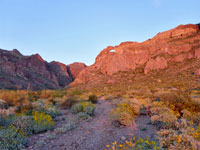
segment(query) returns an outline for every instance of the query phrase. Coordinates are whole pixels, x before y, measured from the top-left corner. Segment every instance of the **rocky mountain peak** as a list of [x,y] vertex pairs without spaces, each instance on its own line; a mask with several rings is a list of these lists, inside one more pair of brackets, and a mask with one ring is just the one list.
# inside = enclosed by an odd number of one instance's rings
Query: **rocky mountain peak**
[[73,84],[84,83],[88,81],[92,81],[95,77],[95,72],[99,72],[105,75],[109,76],[113,76],[119,72],[124,71],[128,72],[133,71],[139,68],[143,69],[143,73],[147,74],[152,71],[157,70],[157,71],[163,69],[167,68],[169,64],[173,62],[180,63],[186,60],[191,59],[200,59],[200,38],[199,25],[188,24],[186,25],[180,25],[175,28],[158,34],[151,39],[145,41],[141,43],[133,42],[124,42],[117,46],[109,46],[100,52],[96,59],[95,63],[82,71],[78,76]]
[[39,54],[35,54],[30,56],[23,56],[17,49],[11,50],[13,51],[4,50],[0,49],[0,88],[9,89],[25,89],[29,88],[34,90],[47,89],[54,89],[63,88],[65,87],[73,81],[75,76],[85,67],[79,68],[79,70],[77,70],[76,75],[72,75],[71,73],[76,67],[71,66],[71,68],[68,68],[67,65],[61,63],[56,61],[49,63],[44,60],[43,59]]

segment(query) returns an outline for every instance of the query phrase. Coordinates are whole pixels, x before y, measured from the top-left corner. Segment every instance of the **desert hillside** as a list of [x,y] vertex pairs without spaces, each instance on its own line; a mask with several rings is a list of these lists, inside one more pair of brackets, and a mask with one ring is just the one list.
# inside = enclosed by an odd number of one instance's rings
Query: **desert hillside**
[[[191,61],[191,65],[187,63],[187,67],[183,68],[177,67],[177,71],[181,70],[183,72],[188,69],[194,67],[194,63],[198,63],[200,56],[200,29],[199,25],[189,24],[187,25],[181,25],[175,28],[165,32],[159,33],[156,36],[141,43],[133,42],[124,42],[117,46],[109,46],[105,49],[97,56],[94,64],[88,67],[82,71],[76,79],[73,84],[82,84],[95,81],[96,84],[101,83],[119,82],[122,78],[115,80],[115,76],[121,73],[131,73],[141,69],[141,76],[148,76],[148,74],[157,71],[157,72],[165,70],[167,74],[171,67],[173,68],[174,64],[179,65],[186,63],[187,61]],[[173,74],[176,72],[170,72]],[[103,76],[106,78],[104,80]]]
[[0,49],[0,89],[28,89],[32,90],[49,89],[55,89],[64,88],[71,83],[82,69],[86,67],[86,65],[82,63],[76,63],[68,65],[63,64],[59,62],[54,61],[49,63],[42,59],[42,57],[38,54],[33,55],[29,56],[23,56],[19,51],[15,49],[11,51]]

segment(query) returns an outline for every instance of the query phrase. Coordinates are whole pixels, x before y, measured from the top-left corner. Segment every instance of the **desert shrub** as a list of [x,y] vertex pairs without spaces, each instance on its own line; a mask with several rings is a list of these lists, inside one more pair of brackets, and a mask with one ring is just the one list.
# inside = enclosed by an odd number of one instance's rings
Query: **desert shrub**
[[98,103],[98,99],[96,95],[89,95],[89,101],[93,103],[94,104]]
[[16,128],[13,126],[9,126],[8,128],[4,127],[6,128],[1,128],[0,131],[0,149],[3,150],[19,150],[23,148],[25,143],[27,142],[27,140],[25,136],[21,130]]
[[63,108],[67,108],[65,109],[71,108],[76,102],[77,104],[77,100],[74,99],[76,98],[71,97],[67,99],[61,104],[62,109]]
[[11,107],[7,109],[0,109],[0,116],[5,116],[6,117],[12,115],[14,115],[16,112],[16,108],[15,107]]
[[52,90],[43,90],[41,91],[40,92],[39,98],[40,97],[42,99],[52,99],[53,97],[52,98],[53,92]]
[[5,107],[6,101],[2,99],[0,99],[0,109],[4,109]]
[[33,117],[33,121],[34,119],[33,124],[34,122],[33,126],[34,132],[37,133],[53,129],[54,125],[54,124],[53,120],[51,116],[47,114],[38,112],[36,111],[35,111],[32,113]]
[[31,111],[29,112],[33,111],[34,108],[33,107],[31,103],[21,106],[18,106],[16,110],[16,113],[25,113],[29,111]]
[[[55,118],[55,117],[60,115],[62,113],[55,107],[57,106],[54,106],[49,102],[46,100],[46,101],[44,100],[40,100],[34,103],[33,104],[34,111],[35,110],[38,112],[44,113],[49,115],[53,118]],[[29,113],[33,111],[28,111]]]
[[117,105],[115,109],[112,110],[110,115],[111,115],[112,120],[115,121],[119,122],[121,125],[125,125],[126,126],[130,125],[133,120],[135,115],[134,114],[134,113],[129,104],[123,103],[121,103]]
[[75,89],[73,90],[69,93],[71,97],[72,96],[77,96],[83,94],[83,91],[79,89]]
[[84,112],[89,115],[91,116],[94,115],[96,107],[92,104],[87,105],[84,109]]
[[39,92],[33,91],[28,91],[28,98],[30,102],[31,102],[35,101],[39,99],[39,94],[40,96]]
[[197,127],[197,128],[194,133],[193,136],[193,137],[199,141],[200,141],[200,123]]
[[133,111],[134,109],[134,114],[137,115],[149,115],[150,111],[149,113],[149,104],[151,104],[150,100],[149,99],[145,99],[135,96],[134,98],[128,99],[127,100],[126,104],[127,102],[130,106]]
[[6,123],[6,119],[4,117],[0,116],[0,126],[5,126],[7,122]]
[[87,113],[83,112],[79,112],[78,115],[80,119],[86,120],[90,118],[90,117]]
[[141,115],[146,115],[146,108],[144,104],[143,103],[142,107],[140,107],[139,111]]
[[12,123],[12,125],[16,127],[16,128],[21,130],[22,131],[27,135],[31,135],[32,134],[34,129],[33,128],[33,117],[31,116],[20,116],[16,118]]
[[187,109],[188,111],[195,112],[199,112],[200,108],[199,102],[198,104],[195,100],[194,102],[191,97],[189,92],[188,91],[184,91],[178,90],[179,91],[175,91],[168,93],[163,94],[159,96],[160,100],[166,104],[166,105],[171,106],[169,105],[173,106],[171,105],[175,106],[172,108],[173,110],[179,112],[180,114],[182,110]]
[[65,126],[65,127],[67,130],[68,131],[69,131],[75,128],[75,123],[72,121],[68,121],[68,122]]
[[177,119],[177,118],[173,113],[167,112],[165,112],[163,113],[151,116],[151,120],[153,123],[161,125],[163,127],[167,128],[172,127]]
[[61,115],[61,112],[55,107],[50,107],[48,108],[43,110],[44,113],[49,115],[53,118],[55,118],[60,115]]
[[176,149],[187,149],[194,150],[198,149],[198,142],[195,138],[195,136],[196,130],[185,120],[179,120],[181,121],[177,121],[176,124],[175,128],[165,129],[160,130],[158,133],[158,138],[161,144],[162,149],[163,148],[175,150]]
[[96,108],[95,105],[90,102],[79,102],[81,103],[74,104],[71,109],[72,114],[73,113],[77,113],[84,112],[89,115],[93,115],[95,111]]
[[182,117],[188,120],[188,121],[192,120],[192,116],[193,116],[191,112],[186,109],[185,109],[181,111],[182,115]]
[[104,150],[160,150],[159,145],[159,143],[158,142],[149,140],[149,138],[141,139],[143,138],[141,138],[137,140],[135,140],[135,137],[131,137],[130,140],[126,141],[123,143],[118,144],[116,141],[111,144],[113,145],[106,145],[106,148],[108,148]]
[[28,102],[28,96],[27,91],[20,90],[14,91],[16,90],[1,90],[0,93],[0,99],[2,99],[6,101],[5,105],[8,107],[13,106],[19,106],[23,104],[27,104]]
[[136,140],[135,145],[135,150],[160,150],[159,145],[159,143],[154,141],[149,140],[149,138],[144,138],[146,139],[138,138],[140,139]]
[[197,113],[188,111],[189,110],[185,109],[181,111],[182,115],[182,117],[189,121],[193,122],[197,124],[199,124],[200,122],[200,112]]
[[52,140],[57,138],[57,135],[54,133],[47,135],[47,139],[48,139]]
[[64,96],[65,92],[60,90],[56,90],[52,92],[52,97],[55,98],[62,98]]
[[72,130],[76,127],[74,122],[70,121],[68,123],[60,128],[57,128],[56,131],[58,131],[60,133],[64,133],[68,131]]
[[157,126],[158,124],[158,127],[168,128],[173,127],[178,118],[176,117],[180,115],[169,108],[165,106],[166,105],[161,102],[154,102],[151,108],[150,109],[152,115],[151,118],[152,123],[156,124]]

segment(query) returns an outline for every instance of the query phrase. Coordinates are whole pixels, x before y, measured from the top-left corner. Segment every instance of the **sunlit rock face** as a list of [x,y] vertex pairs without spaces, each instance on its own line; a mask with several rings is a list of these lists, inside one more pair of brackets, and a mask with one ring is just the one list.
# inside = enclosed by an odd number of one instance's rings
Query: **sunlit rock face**
[[86,66],[80,63],[78,63],[75,65],[70,67],[70,68],[64,64],[57,62],[53,62],[49,63],[42,59],[42,57],[38,54],[33,55],[29,56],[23,56],[19,51],[15,49],[11,51],[4,50],[0,49],[0,88],[3,89],[31,89],[35,90],[44,89],[56,89],[65,87],[70,84],[81,70]]
[[148,40],[141,43],[133,42],[124,42],[117,46],[109,46],[100,52],[96,59],[95,63],[82,71],[75,80],[74,84],[80,83],[84,83],[93,79],[94,79],[94,73],[99,72],[105,75],[111,76],[121,71],[133,71],[138,68],[143,68],[144,75],[149,73],[149,72],[157,70],[161,70],[167,68],[169,63],[174,62],[180,63],[188,59],[200,59],[200,38],[199,25],[187,24],[189,25],[181,25],[175,28],[158,34],[153,38]]

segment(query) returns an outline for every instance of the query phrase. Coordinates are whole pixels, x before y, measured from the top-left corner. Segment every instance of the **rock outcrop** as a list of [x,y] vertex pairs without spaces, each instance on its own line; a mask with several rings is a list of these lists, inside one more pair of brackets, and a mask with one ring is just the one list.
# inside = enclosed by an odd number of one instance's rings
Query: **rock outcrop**
[[200,59],[200,32],[199,25],[189,24],[187,25],[181,25],[175,28],[165,32],[159,33],[153,38],[148,40],[141,43],[133,42],[126,42],[122,43],[118,46],[109,46],[105,49],[98,55],[94,64],[88,67],[82,71],[75,80],[72,84],[85,83],[94,79],[94,74],[99,75],[99,73],[104,74],[102,75],[112,76],[117,73],[121,71],[133,71],[139,68],[143,69],[144,75],[152,71],[168,68],[168,64],[175,62],[176,63],[180,63],[186,60],[191,59]]
[[[54,89],[63,88],[65,87],[72,82],[81,70],[87,66],[81,63],[75,63],[78,64],[69,68],[67,65],[57,62],[54,61],[49,63],[42,59],[42,57],[38,54],[33,55],[29,56],[23,56],[19,51],[15,49],[11,51],[4,50],[0,49],[0,89],[31,89],[35,90],[46,89]],[[70,72],[74,72],[75,71],[73,70],[76,70],[74,74]]]
[[162,57],[158,57],[155,59],[150,59],[147,63],[145,67],[144,72],[146,75],[149,71],[153,70],[157,70],[166,68],[168,65],[166,59]]
[[69,65],[66,66],[68,67],[73,78],[74,80],[76,78],[83,69],[87,67],[84,63],[80,63],[77,62],[73,63]]

